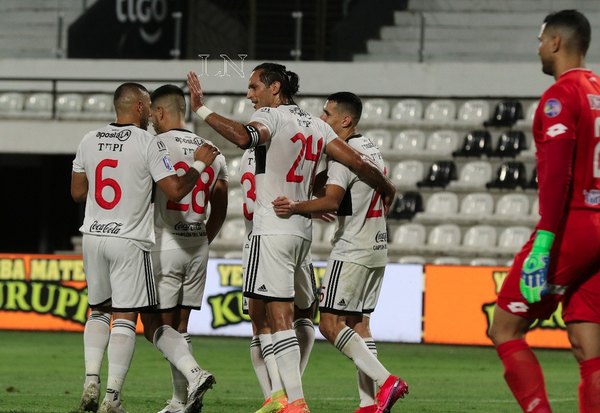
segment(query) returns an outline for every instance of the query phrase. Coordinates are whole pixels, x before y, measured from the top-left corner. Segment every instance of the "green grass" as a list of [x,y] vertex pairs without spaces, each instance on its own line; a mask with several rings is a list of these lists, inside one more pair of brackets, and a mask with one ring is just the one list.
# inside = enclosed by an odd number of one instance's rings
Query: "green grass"
[[[394,408],[394,412],[443,413],[483,412],[488,413],[516,413],[521,412],[502,379],[502,367],[493,349],[489,348],[378,343],[379,357],[389,370],[404,377],[410,384],[410,394]],[[83,383],[83,360],[82,335],[70,333],[40,333],[0,331],[0,413],[67,413],[78,405]],[[203,413],[225,413],[251,412],[260,406],[262,399],[249,359],[249,339],[205,337],[193,337],[194,353],[201,365],[215,374],[218,384],[205,396]],[[354,364],[326,342],[317,342],[303,379],[305,395],[313,413],[352,413],[358,405]],[[153,346],[139,336],[136,351],[123,392],[124,405],[129,413],[156,413],[171,395],[170,370],[167,363]],[[569,351],[542,350],[536,351],[545,372],[549,396],[555,413],[571,413],[577,411],[578,368]],[[105,368],[102,376],[105,382],[106,372]]]

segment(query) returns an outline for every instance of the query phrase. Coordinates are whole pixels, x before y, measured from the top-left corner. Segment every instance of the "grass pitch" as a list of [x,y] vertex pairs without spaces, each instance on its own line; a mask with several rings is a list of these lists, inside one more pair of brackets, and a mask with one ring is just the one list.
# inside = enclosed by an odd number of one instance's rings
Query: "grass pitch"
[[[516,413],[521,412],[502,379],[502,367],[493,348],[378,343],[379,357],[390,371],[407,379],[411,394],[396,404],[392,412],[435,413]],[[0,413],[65,413],[73,411],[78,405],[84,376],[82,334],[0,331]],[[211,371],[217,379],[217,384],[204,397],[204,413],[241,413],[253,412],[261,405],[262,397],[249,358],[249,339],[210,337],[193,337],[194,354],[203,367]],[[352,413],[358,406],[354,364],[326,342],[316,342],[303,380],[305,395],[313,413]],[[123,391],[123,404],[129,413],[154,413],[161,409],[171,394],[170,370],[168,364],[154,347],[139,335],[135,354]],[[577,411],[577,388],[579,377],[577,365],[569,351],[537,350],[537,354],[545,372],[548,391],[554,413],[571,413]],[[106,379],[106,365],[102,377],[104,385]]]

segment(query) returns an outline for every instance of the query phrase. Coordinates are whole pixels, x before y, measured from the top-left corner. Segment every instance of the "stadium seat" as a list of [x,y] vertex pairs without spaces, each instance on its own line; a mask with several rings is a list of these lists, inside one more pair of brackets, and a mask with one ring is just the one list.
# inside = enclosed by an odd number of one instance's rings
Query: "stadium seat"
[[538,187],[537,171],[537,167],[534,167],[532,171],[531,177],[527,182],[525,188],[526,189],[532,189],[536,190]]
[[435,222],[446,221],[451,217],[457,214],[458,210],[458,198],[456,194],[452,192],[436,192],[431,195],[427,201],[424,212],[417,213],[415,216],[415,220],[423,222]]
[[430,167],[428,173],[426,173],[425,178],[417,183],[417,187],[445,187],[453,180],[457,180],[456,164],[452,161],[443,160],[434,162]]
[[424,122],[433,125],[446,125],[455,122],[456,118],[456,105],[452,100],[446,99],[441,99],[437,100],[434,100],[427,105],[424,115]]
[[441,224],[432,228],[428,236],[426,248],[429,252],[438,253],[444,253],[455,250],[456,246],[460,245],[461,239],[461,232],[459,227],[454,224]]
[[497,145],[495,151],[493,152],[493,156],[502,157],[514,157],[518,155],[527,148],[526,137],[524,132],[520,130],[509,130],[502,133],[499,137]]
[[485,188],[487,183],[492,179],[492,167],[490,163],[486,161],[472,161],[465,164],[460,171],[458,180],[450,182],[449,186],[454,190],[475,190]]
[[21,114],[24,106],[25,99],[22,93],[14,92],[8,92],[0,94],[0,116],[5,117],[9,117]]
[[317,97],[311,98],[305,97],[298,100],[298,106],[305,111],[314,116],[319,117],[323,114],[323,109],[325,102],[325,98],[315,98]]
[[492,253],[495,248],[497,240],[497,235],[496,230],[494,227],[487,225],[476,225],[471,227],[466,231],[461,248],[461,252],[467,255],[483,254],[488,255]]
[[510,189],[514,190],[518,187],[524,188],[526,184],[526,173],[524,164],[519,161],[509,161],[501,164],[498,168],[496,174],[496,178],[491,182],[487,184],[487,188]]
[[420,130],[411,129],[399,132],[395,137],[392,144],[392,149],[400,155],[422,154],[424,150],[426,139],[424,132]]
[[213,111],[225,116],[232,115],[233,102],[234,98],[230,96],[220,95],[212,96],[207,97],[205,103],[207,107],[211,108]]
[[83,99],[82,112],[82,117],[90,119],[101,119],[108,120],[115,119],[115,115],[113,103],[113,96],[108,94],[92,94]]
[[520,101],[513,99],[508,99],[500,102],[496,105],[494,112],[490,119],[484,122],[484,126],[513,126],[518,120],[523,119],[523,110]]
[[459,150],[453,152],[453,156],[464,157],[474,157],[489,156],[492,152],[492,143],[491,134],[486,130],[473,130],[465,135],[462,146]]
[[233,243],[232,245],[241,245],[245,235],[245,224],[243,218],[228,218],[224,223],[220,231],[220,240]]
[[238,216],[243,214],[243,198],[242,191],[241,187],[235,187],[230,189],[228,195],[228,206],[227,208],[228,216]]
[[456,217],[453,218],[453,221],[464,224],[469,223],[477,223],[493,214],[494,202],[492,195],[487,192],[480,192],[476,193],[471,193],[466,195],[462,200],[460,204],[459,212]]
[[528,197],[526,195],[517,193],[510,193],[502,196],[497,202],[494,216],[508,217],[515,216],[517,217],[522,216],[526,216],[530,211],[530,205]]
[[462,263],[461,259],[457,257],[448,256],[444,256],[442,257],[438,257],[433,260],[433,264],[436,265],[461,265]]
[[487,101],[479,99],[472,99],[464,102],[460,107],[458,111],[457,120],[459,124],[464,125],[483,125],[483,122],[489,118],[489,105]]
[[80,117],[82,111],[83,103],[83,96],[78,93],[66,93],[58,96],[55,103],[56,107],[56,113],[59,118],[76,118]]
[[417,183],[423,179],[424,173],[424,166],[422,162],[415,160],[404,160],[406,161],[401,161],[393,167],[390,178],[397,188],[414,187]]
[[371,129],[364,132],[364,135],[372,141],[380,150],[384,151],[390,149],[392,141],[392,136],[390,131],[386,129]]
[[501,255],[514,254],[519,251],[524,244],[528,241],[532,233],[532,229],[524,226],[511,226],[504,229],[499,236],[497,250]]
[[388,100],[384,99],[376,98],[372,98],[370,99],[365,99],[363,102],[363,107],[361,119],[361,122],[366,123],[379,123],[385,121],[389,119],[390,111],[390,106]]
[[534,120],[536,110],[539,103],[540,102],[536,101],[533,102],[528,105],[524,119],[518,121],[517,125],[520,126],[530,126],[533,122],[533,118]]
[[498,261],[493,258],[479,257],[473,259],[469,261],[469,265],[472,266],[496,266],[498,265]]
[[388,217],[389,219],[393,219],[404,220],[402,219],[411,220],[419,212],[423,212],[423,202],[421,194],[416,191],[407,191],[397,196],[390,210]]
[[248,122],[255,110],[251,101],[244,97],[238,99],[234,102],[233,109],[233,114],[234,118],[240,121],[244,122]]
[[228,181],[230,186],[240,185],[240,177],[241,179],[240,171],[242,156],[237,156],[239,157],[234,157],[229,159],[227,163],[228,175]]
[[423,107],[421,101],[416,99],[402,99],[395,104],[392,109],[391,114],[391,119],[403,125],[410,125],[417,124],[422,121],[423,113]]
[[314,243],[318,243],[322,242],[323,235],[324,229],[324,225],[329,225],[324,222],[319,220],[313,220],[312,227],[312,242]]
[[34,93],[27,97],[25,101],[24,108],[24,112],[28,117],[37,118],[50,118],[52,115],[53,103],[53,99],[52,94],[45,92],[41,92],[37,93]]
[[439,130],[431,133],[427,138],[425,146],[425,153],[435,156],[451,156],[453,152],[457,149],[458,143],[458,136],[455,130]]
[[401,225],[394,230],[390,245],[391,243],[397,250],[406,251],[420,249],[425,245],[426,239],[426,230],[424,226],[418,223],[407,223],[402,225]]

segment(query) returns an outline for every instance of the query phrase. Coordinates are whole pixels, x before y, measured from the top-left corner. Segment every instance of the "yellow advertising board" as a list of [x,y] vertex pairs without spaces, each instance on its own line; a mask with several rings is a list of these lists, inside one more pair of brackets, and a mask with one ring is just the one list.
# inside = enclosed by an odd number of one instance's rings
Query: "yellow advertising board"
[[[508,268],[504,267],[435,266],[425,266],[424,323],[424,342],[431,343],[481,345],[492,345],[487,333],[492,319],[496,296],[508,272]],[[560,306],[551,317],[532,326],[532,330],[527,336],[528,343],[534,347],[568,348],[569,344],[561,314],[562,307]]]

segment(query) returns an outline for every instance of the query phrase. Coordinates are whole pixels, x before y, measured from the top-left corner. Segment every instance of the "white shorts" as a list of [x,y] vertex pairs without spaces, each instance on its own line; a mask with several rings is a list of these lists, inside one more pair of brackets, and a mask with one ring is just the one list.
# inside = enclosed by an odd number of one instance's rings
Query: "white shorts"
[[152,259],[159,302],[159,309],[166,310],[181,307],[200,310],[205,288],[208,257],[208,242],[205,237],[205,243],[188,248],[152,251]]
[[[294,305],[301,310],[304,310],[309,308],[315,303],[317,295],[317,290],[313,266],[310,259],[310,254],[308,254],[300,270],[300,276],[295,277],[294,288],[295,292],[294,299]],[[244,296],[242,300],[242,309],[244,314],[248,314],[248,297]],[[242,270],[245,277],[245,270],[247,262],[243,261],[242,264]]]
[[[300,284],[306,284],[306,267],[305,263],[310,247],[310,241],[300,237],[292,235],[253,235],[247,264],[244,274],[244,282],[243,291],[245,296],[264,300],[293,301],[295,296],[297,279]],[[309,286],[303,285],[302,289],[308,291]]]
[[84,234],[82,242],[84,266],[88,288],[88,301],[90,306],[110,305],[115,312],[127,312],[142,311],[156,308],[158,302],[153,273],[150,252],[142,250],[131,240],[123,238],[97,236]]
[[370,268],[349,262],[344,262],[336,260],[329,260],[326,272],[322,282],[319,294],[319,308],[321,312],[354,315],[368,314],[374,311],[380,293],[385,267]]

